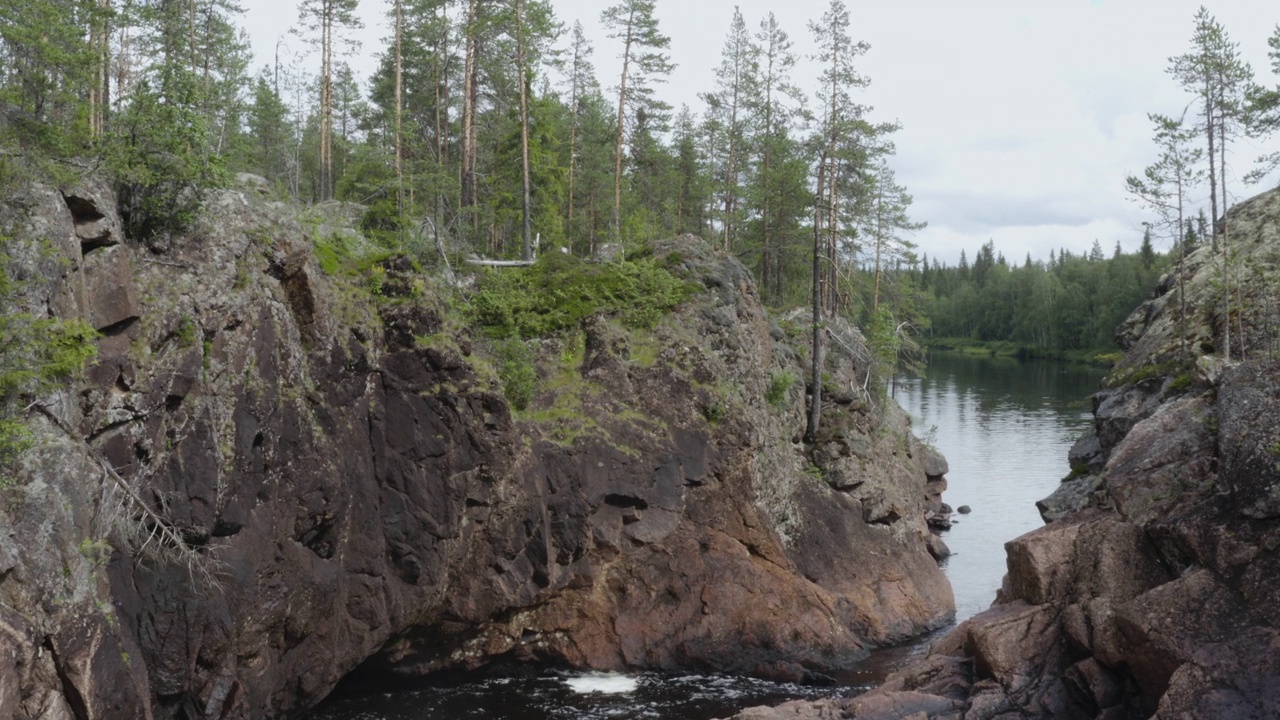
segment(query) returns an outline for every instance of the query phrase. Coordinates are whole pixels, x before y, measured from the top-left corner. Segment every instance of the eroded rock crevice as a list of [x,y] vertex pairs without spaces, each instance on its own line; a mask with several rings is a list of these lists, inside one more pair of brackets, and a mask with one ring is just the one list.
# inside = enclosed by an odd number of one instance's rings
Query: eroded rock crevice
[[[654,244],[686,280],[706,288],[651,331],[635,332],[602,315],[590,318],[573,337],[530,341],[538,383],[526,411],[513,411],[495,374],[487,340],[450,319],[447,301],[407,260],[393,258],[380,265],[381,295],[356,281],[325,275],[311,255],[311,240],[289,211],[248,192],[211,193],[192,236],[145,248],[125,236],[106,187],[91,184],[62,193],[33,186],[4,231],[51,238],[66,263],[35,267],[30,295],[61,316],[82,318],[100,331],[98,357],[81,382],[60,392],[31,423],[37,442],[0,505],[0,533],[29,541],[0,547],[0,716],[253,718],[293,716],[319,701],[358,666],[403,678],[500,662],[550,662],[584,668],[687,668],[738,672],[801,680],[853,663],[871,648],[940,626],[954,610],[926,516],[940,511],[946,462],[928,452],[893,403],[852,392],[826,409],[823,451],[815,454],[793,440],[803,423],[803,383],[766,402],[770,382],[787,373],[802,378],[803,356],[762,308],[747,269],[690,236]],[[845,328],[829,369],[840,387],[862,387],[869,357],[856,330]],[[105,519],[112,487],[129,490],[125,517],[143,530],[141,543],[119,535]]]
[[[756,719],[841,717],[957,720],[1051,718],[1088,720],[1280,717],[1280,594],[1275,590],[1280,557],[1280,364],[1267,349],[1271,330],[1278,322],[1273,305],[1258,301],[1232,318],[1231,361],[1213,351],[1227,348],[1226,317],[1219,315],[1216,249],[1200,247],[1162,281],[1155,295],[1116,330],[1126,354],[1094,399],[1094,428],[1068,454],[1071,473],[1056,493],[1038,504],[1047,526],[1006,543],[1008,572],[996,603],[936,643],[927,658],[896,673],[885,685],[855,700],[750,710],[739,717]],[[1234,252],[1242,265],[1272,267],[1280,260],[1280,191],[1270,191],[1234,207],[1230,214]],[[1261,298],[1276,293],[1275,280],[1259,275],[1241,281],[1240,297]],[[1188,313],[1183,317],[1179,294],[1185,294]]]

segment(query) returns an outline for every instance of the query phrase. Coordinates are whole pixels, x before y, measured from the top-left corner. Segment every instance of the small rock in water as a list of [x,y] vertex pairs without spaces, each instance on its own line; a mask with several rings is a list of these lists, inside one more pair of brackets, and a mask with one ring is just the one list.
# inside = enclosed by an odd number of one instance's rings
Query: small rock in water
[[926,538],[926,546],[930,554],[936,561],[940,561],[948,557],[952,554],[949,548],[941,538],[933,533],[929,533]]
[[957,512],[961,514],[970,514],[971,510],[970,506],[966,505],[962,505],[957,508]]
[[585,675],[565,678],[565,683],[575,692],[581,694],[595,693],[610,694],[632,693],[638,685],[637,679],[614,673],[591,673]]

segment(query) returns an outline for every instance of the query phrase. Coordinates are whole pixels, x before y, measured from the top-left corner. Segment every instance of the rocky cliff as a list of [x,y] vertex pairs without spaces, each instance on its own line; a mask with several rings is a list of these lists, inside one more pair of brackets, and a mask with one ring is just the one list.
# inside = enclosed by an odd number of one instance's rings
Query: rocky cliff
[[62,189],[32,185],[5,199],[0,221],[26,313],[88,320],[99,332],[98,356],[82,381],[26,407],[35,443],[0,487],[0,718],[257,718],[296,715],[320,700],[349,673],[411,675],[509,660],[598,668],[704,668],[799,678],[856,661],[869,645],[890,642],[946,623],[952,612],[951,591],[929,551],[940,552],[924,521],[938,503],[946,463],[920,444],[899,408],[864,391],[868,357],[855,330],[843,329],[829,367],[831,403],[820,444],[800,444],[805,392],[800,354],[763,310],[748,271],[689,237],[657,244],[652,251],[699,291],[650,331],[631,331],[607,316],[593,316],[574,332],[529,343],[536,377],[526,409],[517,413],[505,397],[488,341],[462,322],[450,298],[461,292],[420,274],[404,259],[387,257],[364,278],[327,274],[312,255],[313,239],[342,229],[261,197],[252,187],[212,193],[189,233],[140,241],[124,236],[110,188],[92,178]]
[[883,687],[854,700],[747,711],[742,718],[925,718],[979,720],[1026,718],[1183,720],[1193,718],[1265,719],[1280,716],[1280,482],[1280,320],[1275,299],[1280,286],[1280,191],[1271,191],[1234,207],[1213,246],[1201,248],[1162,280],[1153,299],[1143,304],[1116,332],[1126,354],[1094,399],[1095,430],[1071,449],[1072,473],[1056,493],[1039,504],[1048,525],[1006,544],[1008,572],[996,603],[936,644],[927,658],[897,673]]

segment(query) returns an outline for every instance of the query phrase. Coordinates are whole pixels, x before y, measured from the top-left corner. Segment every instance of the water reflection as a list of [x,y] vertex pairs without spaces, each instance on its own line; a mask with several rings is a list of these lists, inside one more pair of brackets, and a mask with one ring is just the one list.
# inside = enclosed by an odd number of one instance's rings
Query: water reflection
[[1104,374],[1101,369],[1071,364],[937,354],[931,358],[926,377],[899,379],[895,398],[913,416],[916,432],[934,444],[948,458],[950,469],[945,499],[951,506],[971,505],[973,514],[956,516],[957,524],[944,538],[955,554],[946,563],[946,571],[955,591],[958,621],[989,607],[1005,573],[1004,543],[1043,524],[1033,503],[1052,492],[1068,470],[1065,453],[1091,422],[1091,398]]

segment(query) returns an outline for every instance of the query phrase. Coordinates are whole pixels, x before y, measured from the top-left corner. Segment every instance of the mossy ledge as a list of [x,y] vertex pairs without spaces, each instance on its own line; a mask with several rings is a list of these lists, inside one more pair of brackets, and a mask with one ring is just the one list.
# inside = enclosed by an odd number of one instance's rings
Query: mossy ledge
[[29,305],[50,319],[88,323],[97,355],[83,373],[40,391],[41,411],[21,416],[32,446],[18,456],[9,486],[0,491],[0,534],[24,541],[0,544],[0,714],[129,718],[296,717],[352,672],[402,678],[511,660],[585,668],[718,670],[800,680],[846,667],[877,646],[937,627],[952,616],[952,593],[929,550],[939,551],[924,516],[938,504],[944,466],[912,435],[904,412],[882,398],[840,388],[863,388],[870,357],[856,329],[832,326],[842,337],[824,376],[834,391],[820,444],[802,445],[805,348],[790,345],[787,329],[805,322],[766,314],[747,269],[692,236],[664,240],[613,266],[549,256],[525,273],[453,275],[380,250],[351,228],[355,207],[291,208],[238,188],[208,192],[186,231],[140,242],[129,235],[107,182],[89,176],[61,189],[30,183],[5,197],[0,229],[21,248],[47,242],[48,254],[14,254]]

